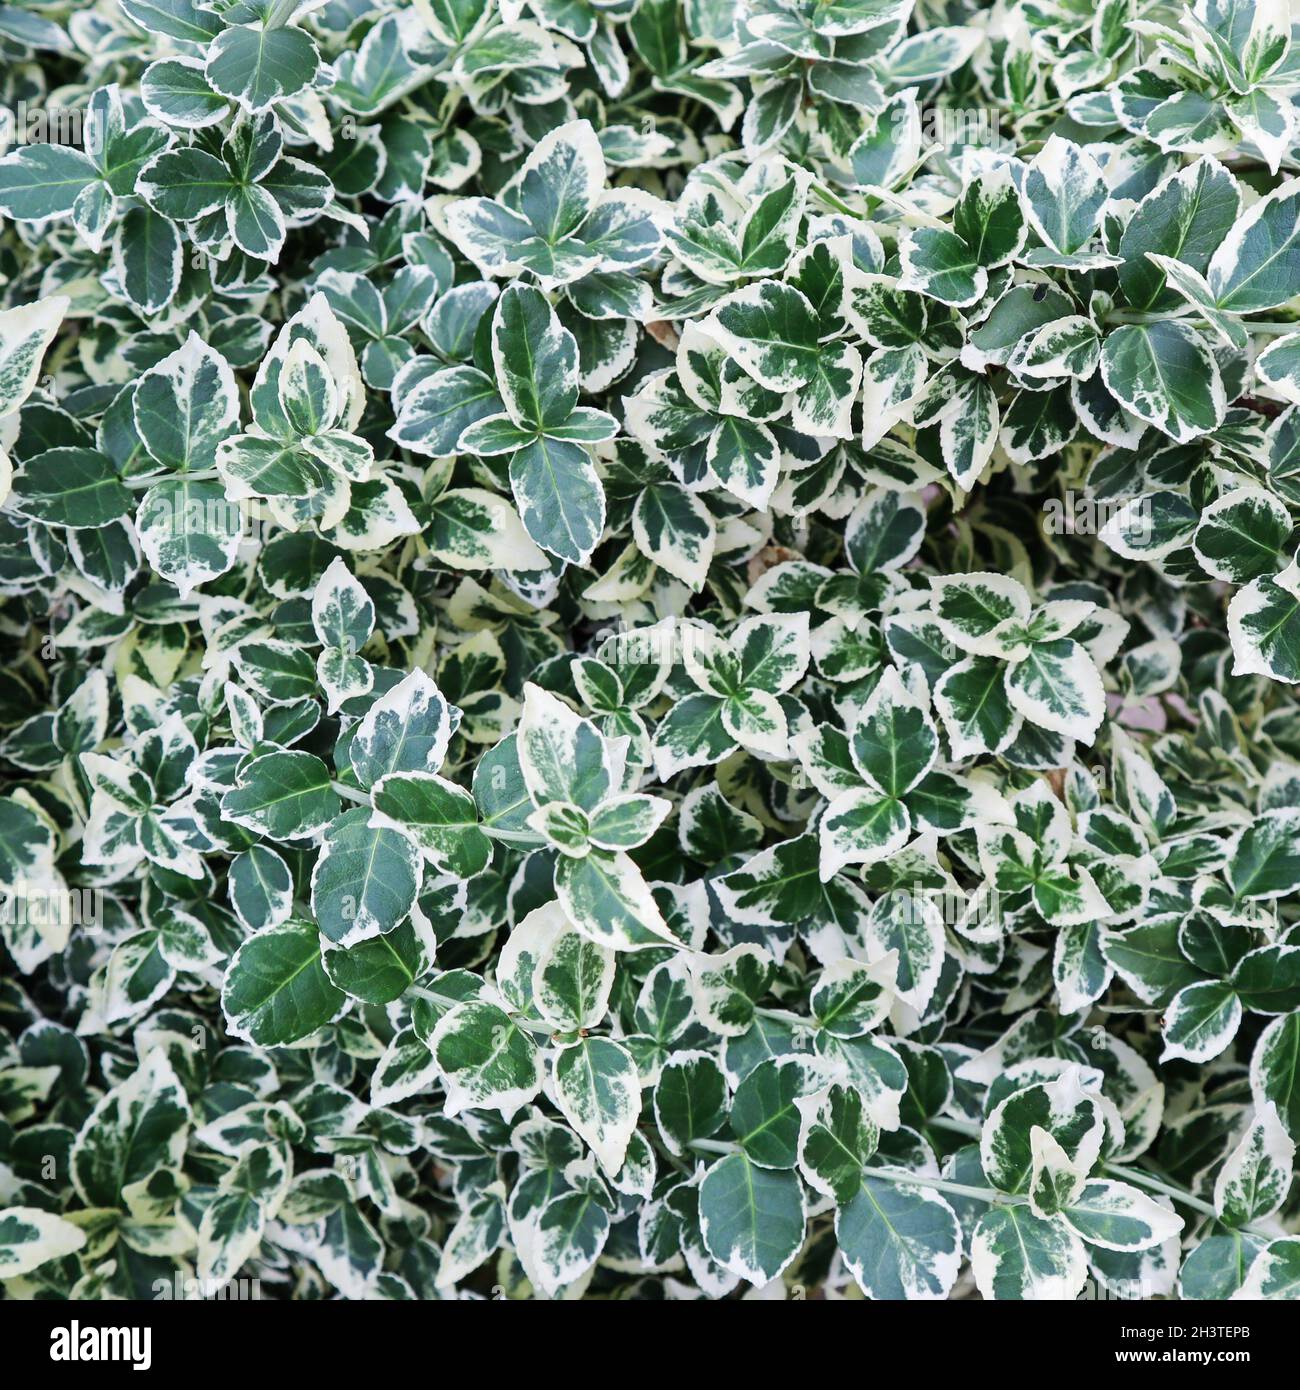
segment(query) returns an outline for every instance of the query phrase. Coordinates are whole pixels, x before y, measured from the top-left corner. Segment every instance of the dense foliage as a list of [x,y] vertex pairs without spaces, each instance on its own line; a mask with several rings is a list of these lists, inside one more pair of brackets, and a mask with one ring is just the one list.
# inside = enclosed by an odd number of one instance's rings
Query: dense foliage
[[1300,1206],[1290,1192],[1300,1108],[1300,580],[1294,533],[1300,495],[1300,43],[1286,0],[998,0],[23,0],[0,7],[0,596],[0,919],[0,1276],[10,1297],[557,1298],[1297,1298]]

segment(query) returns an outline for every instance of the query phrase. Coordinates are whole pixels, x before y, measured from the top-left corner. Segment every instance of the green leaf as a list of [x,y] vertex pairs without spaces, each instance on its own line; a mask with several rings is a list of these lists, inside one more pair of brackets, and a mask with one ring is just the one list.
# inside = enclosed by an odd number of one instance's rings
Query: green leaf
[[773,1281],[793,1260],[804,1241],[805,1214],[799,1179],[791,1172],[759,1168],[742,1152],[719,1159],[705,1174],[699,1190],[699,1210],[704,1242],[709,1253],[719,1264],[759,1288]]
[[1204,275],[1212,256],[1240,215],[1240,194],[1233,176],[1212,158],[1203,158],[1190,167],[1175,172],[1144,197],[1124,229],[1118,249],[1124,260],[1117,271],[1129,302],[1139,311],[1175,307],[1176,296],[1164,290],[1164,277],[1159,267],[1147,259],[1148,251],[1170,256]]
[[854,764],[869,784],[890,798],[900,798],[919,782],[933,764],[938,748],[938,736],[926,712],[904,689],[892,671],[875,687],[864,718],[853,731],[850,746]]
[[374,810],[369,824],[377,831],[391,832],[424,857],[438,871],[469,879],[482,870],[491,858],[491,844],[479,826],[474,798],[468,791],[435,774],[424,772],[397,772],[382,776],[372,788]]
[[1105,1249],[1126,1251],[1147,1249],[1175,1236],[1182,1228],[1182,1220],[1147,1194],[1129,1184],[1105,1180],[1086,1182],[1080,1194],[1061,1214],[1065,1224],[1089,1243]]
[[776,281],[766,280],[737,291],[722,301],[704,323],[704,331],[716,337],[731,355],[757,382],[771,390],[784,392],[807,385],[817,373],[820,355],[818,343],[819,325],[811,305],[795,288]]
[[1264,575],[1239,589],[1229,605],[1227,623],[1234,658],[1233,675],[1259,674],[1287,684],[1300,683],[1300,597],[1293,590],[1297,582],[1290,569],[1276,579]]
[[1213,254],[1206,275],[1216,306],[1239,314],[1255,313],[1281,305],[1291,297],[1288,286],[1300,260],[1300,181],[1291,179],[1264,196],[1238,220]]
[[444,1112],[451,1117],[466,1109],[497,1109],[506,1120],[538,1094],[542,1084],[542,1063],[533,1042],[500,1008],[486,1001],[467,1001],[452,1008],[439,1022],[428,1042],[448,1089]]
[[843,1038],[860,1036],[868,1032],[884,1019],[891,1006],[897,975],[897,963],[884,958],[869,966],[848,957],[833,962],[823,970],[810,996],[810,1006],[817,1025],[831,1035]]
[[311,877],[311,907],[322,934],[332,942],[345,947],[392,930],[404,920],[414,904],[419,886],[419,861],[416,846],[401,832],[372,824],[366,808],[354,808],[341,814],[328,828]]
[[151,458],[162,467],[183,471],[211,469],[216,460],[216,445],[238,426],[239,398],[233,375],[224,358],[191,333],[182,348],[166,357],[141,378],[132,397],[133,416],[140,439]]
[[561,1195],[548,1203],[537,1222],[538,1258],[540,1266],[540,1284],[551,1294],[580,1277],[594,1264],[604,1246],[609,1231],[609,1216],[590,1190]]
[[946,228],[924,227],[912,232],[902,248],[904,276],[902,286],[954,307],[965,307],[978,301],[987,289],[987,271],[979,262],[977,253],[957,233]]
[[815,1190],[834,1198],[839,1206],[849,1206],[858,1194],[863,1182],[863,1168],[877,1148],[879,1129],[867,1115],[863,1094],[855,1088],[837,1083],[798,1102],[802,1121],[799,1142],[799,1169]]
[[1215,1210],[1226,1225],[1237,1227],[1272,1216],[1285,1201],[1292,1180],[1295,1155],[1295,1142],[1283,1127],[1275,1105],[1270,1103],[1258,1110],[1248,1129],[1225,1161],[1216,1179],[1214,1192]]
[[222,985],[222,1010],[233,1034],[259,1046],[274,1047],[301,1041],[340,1016],[347,1006],[347,997],[328,979],[322,964],[320,934],[311,923],[293,921],[264,929],[249,937],[232,958]]
[[44,355],[71,304],[67,296],[51,296],[34,303],[0,311],[0,418],[10,415],[26,400],[36,385]]
[[716,535],[715,521],[707,508],[685,489],[674,483],[658,483],[645,488],[637,500],[633,515],[633,535],[638,549],[650,560],[696,591],[702,587],[713,557]]
[[141,547],[153,571],[175,586],[182,598],[188,596],[192,590],[229,571],[235,562],[245,526],[241,506],[228,500],[224,488],[218,483],[192,481],[184,477],[155,484],[142,497],[134,520]]
[[1241,584],[1263,575],[1272,575],[1279,567],[1280,553],[1291,532],[1291,519],[1286,509],[1271,493],[1261,488],[1246,487],[1231,490],[1204,509],[1193,540],[1193,548],[1202,567],[1215,578]]
[[222,813],[252,831],[279,839],[304,839],[318,834],[339,812],[339,799],[325,765],[313,755],[298,751],[278,751],[255,757],[241,769],[233,789],[222,796]]
[[128,514],[132,508],[131,494],[122,484],[110,459],[91,449],[76,447],[51,448],[27,460],[16,482],[10,506],[21,514],[49,525],[77,528],[101,527]]
[[730,1117],[731,1129],[743,1151],[754,1164],[764,1168],[793,1169],[798,1163],[801,1122],[800,1100],[814,1089],[820,1079],[816,1070],[802,1059],[767,1060],[755,1067],[735,1090]]
[[1126,324],[1112,331],[1104,341],[1100,366],[1107,387],[1129,412],[1182,443],[1218,427],[1227,407],[1218,365],[1203,339],[1189,326],[1174,319],[1150,324]]
[[736,1037],[745,1033],[754,1021],[756,1006],[766,993],[773,967],[770,956],[759,946],[741,944],[720,955],[703,957],[694,964],[691,973],[692,995],[702,1022],[712,1031],[727,1037]]
[[588,121],[574,121],[548,132],[531,152],[510,192],[510,206],[528,220],[536,234],[552,245],[577,232],[596,207],[605,181],[605,162],[597,137]]
[[971,1240],[971,1264],[978,1289],[984,1298],[1006,1300],[1074,1300],[1082,1289],[1088,1272],[1081,1241],[1072,1231],[1053,1221],[1042,1220],[1023,1206],[998,1206],[989,1208],[977,1221]]
[[527,533],[538,546],[570,563],[585,564],[604,530],[606,512],[604,490],[588,452],[581,445],[550,437],[540,437],[514,454],[510,464],[510,485]]
[[550,304],[539,291],[513,284],[498,299],[492,319],[492,351],[498,384],[509,416],[521,428],[538,435],[567,422],[578,401],[577,350],[573,337],[560,324]]
[[292,904],[293,880],[284,859],[274,850],[264,845],[254,845],[231,861],[228,876],[231,904],[240,920],[249,930],[254,931],[264,926],[279,925],[289,917]]
[[1023,185],[1028,213],[1035,228],[1046,243],[1057,251],[1067,255],[1081,250],[1095,235],[1108,194],[1106,182],[1096,161],[1088,150],[1053,134],[1046,142],[1028,167]]
[[1012,707],[1005,685],[1005,666],[995,658],[986,656],[970,656],[947,670],[934,689],[934,703],[948,736],[954,758],[963,758],[975,753],[996,753],[1013,740],[1018,732],[1023,716]]
[[678,1155],[685,1153],[693,1141],[712,1138],[722,1127],[728,1115],[729,1098],[725,1077],[714,1059],[705,1052],[678,1052],[669,1057],[660,1072],[654,1095],[654,1109],[656,1125],[670,1151]]
[[316,76],[319,61],[315,44],[303,30],[287,26],[275,28],[248,24],[234,24],[224,30],[210,45],[205,62],[205,75],[214,90],[237,101],[247,111],[255,113],[263,111],[308,86]]
[[945,1298],[955,1284],[961,1257],[961,1236],[956,1216],[943,1197],[919,1187],[872,1179],[869,1168],[863,1172],[853,1197],[836,1211],[835,1234],[853,1277],[867,1297],[884,1300]]
[[1069,637],[1033,643],[1024,659],[1011,666],[1006,675],[1006,693],[1011,706],[1034,725],[1086,743],[1093,742],[1106,712],[1104,687],[1094,661],[1082,645]]
[[94,166],[84,153],[64,145],[40,143],[24,146],[0,159],[0,210],[15,220],[39,222],[71,213],[80,195],[97,180]]
[[456,719],[433,679],[418,669],[401,680],[372,704],[357,726],[348,749],[352,769],[364,786],[371,786],[392,772],[436,772],[444,761]]
[[999,1103],[983,1124],[981,1136],[981,1162],[988,1181],[1001,1191],[1014,1194],[1026,1192],[1034,1169],[1033,1136],[1035,1129],[1043,1130],[1085,1174],[1098,1154],[1103,1134],[1102,1116],[1096,1101],[1082,1091],[1071,1090],[1065,1080],[1054,1084],[1037,1083],[1015,1091]]
[[554,1093],[556,1104],[608,1173],[616,1174],[622,1166],[641,1108],[640,1084],[636,1064],[625,1048],[607,1038],[589,1037],[560,1052],[554,1068]]
[[191,1114],[185,1091],[163,1049],[150,1050],[138,1067],[99,1100],[81,1126],[71,1152],[71,1175],[78,1194],[89,1207],[116,1207],[126,1186],[145,1181],[160,1169],[178,1167],[185,1150]]
[[220,30],[220,22],[210,9],[197,5],[188,0],[123,0],[123,9],[132,20],[150,32],[164,35],[169,38],[194,43],[207,44]]
[[1240,1287],[1231,1297],[1246,1300],[1280,1300],[1293,1301],[1300,1290],[1300,1240],[1285,1238],[1270,1242],[1254,1259],[1247,1275]]
[[1266,1026],[1256,1043],[1250,1070],[1251,1091],[1257,1109],[1262,1110],[1269,1103],[1275,1106],[1281,1123],[1293,1140],[1300,1134],[1300,1015],[1292,1013],[1278,1017]]
[[28,1274],[48,1262],[74,1253],[86,1245],[86,1233],[81,1228],[53,1213],[32,1207],[12,1206],[0,1211],[0,1275],[8,1279]]
[[432,934],[410,918],[389,933],[343,948],[322,943],[322,960],[326,974],[334,985],[345,993],[371,1004],[385,1004],[401,997],[410,985],[429,970],[437,946]]
[[401,395],[396,422],[388,433],[401,446],[422,454],[445,455],[453,453],[461,434],[475,422],[501,412],[504,403],[492,379],[474,367],[458,366],[434,373]]
[[1216,981],[1205,981],[1189,985],[1179,991],[1165,1012],[1163,1033],[1165,1044],[1162,1059],[1182,1057],[1195,1062],[1206,1062],[1223,1051],[1236,1033],[1242,1014],[1242,1003],[1230,985]]
[[555,888],[559,900],[575,926],[592,940],[616,950],[635,950],[677,943],[638,867],[626,853],[593,849],[582,858],[564,857],[556,867]]

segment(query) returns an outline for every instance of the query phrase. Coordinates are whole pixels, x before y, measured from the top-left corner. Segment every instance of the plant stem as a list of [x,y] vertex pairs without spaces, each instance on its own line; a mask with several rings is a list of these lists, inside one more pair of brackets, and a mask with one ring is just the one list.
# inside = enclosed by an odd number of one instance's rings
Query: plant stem
[[691,1141],[688,1147],[695,1152],[724,1155],[740,1151],[740,1146],[734,1143],[701,1139]]
[[[1218,1221],[1218,1214],[1214,1206],[1179,1187],[1160,1178],[1143,1168],[1118,1165],[1105,1165],[1103,1171],[1108,1176],[1140,1186],[1167,1196],[1178,1203]],[[1270,1230],[1257,1223],[1249,1223],[1235,1228],[1266,1241],[1278,1239],[1280,1234],[1276,1229]]]
[[670,1152],[662,1141],[661,1137],[653,1130],[644,1128],[639,1131],[649,1144],[657,1157],[678,1172],[684,1175],[689,1175],[690,1170],[688,1166]]
[[[971,1186],[900,1169],[884,1167],[868,1167],[863,1170],[864,1175],[893,1183],[918,1185],[952,1195],[969,1197],[992,1204],[1005,1205],[1023,1204],[1027,1199],[998,1192],[990,1188]],[[724,1155],[742,1151],[739,1144],[701,1139],[690,1142],[689,1149],[700,1153]]]
[[1119,1165],[1105,1165],[1104,1172],[1115,1179],[1131,1183],[1168,1196],[1183,1205],[1210,1216],[1217,1216],[1213,1206],[1174,1185],[1165,1182],[1143,1169]]
[[[1028,1197],[1004,1193],[992,1188],[959,1183],[906,1170],[883,1167],[868,1167],[863,1170],[865,1176],[898,1184],[909,1184],[927,1188],[937,1192],[982,1201],[990,1205],[1008,1206],[1027,1205]],[[1217,1220],[1217,1213],[1213,1205],[1150,1173],[1145,1169],[1120,1165],[1105,1165],[1101,1171],[1103,1176],[1126,1182],[1169,1197],[1181,1205]],[[927,1122],[929,1126],[973,1137],[978,1137],[979,1127],[968,1122],[932,1116]],[[708,1140],[694,1140],[688,1148],[699,1153],[724,1155],[741,1151],[739,1144]],[[1251,1223],[1238,1229],[1267,1241],[1277,1238],[1276,1234]]]
[[[1102,1176],[1129,1183],[1169,1197],[1180,1205],[1217,1220],[1217,1213],[1213,1205],[1142,1167],[1107,1163],[1102,1170]],[[979,1138],[980,1127],[972,1123],[936,1115],[926,1121],[927,1126],[974,1138]],[[1253,1225],[1246,1225],[1240,1229],[1265,1239],[1275,1239],[1277,1234]],[[929,1186],[930,1179],[914,1178]],[[967,1195],[977,1195],[973,1190]]]
[[163,481],[208,481],[217,480],[220,475],[216,469],[183,472],[156,474],[143,477],[133,477],[120,480],[125,487],[131,490],[145,490]]
[[647,85],[635,91],[630,95],[622,98],[612,105],[611,109],[618,110],[637,107],[638,103],[647,97],[653,96],[657,94],[652,86]]
[[516,1013],[511,1013],[510,1018],[516,1027],[537,1037],[541,1037],[549,1040],[556,1036],[555,1031],[552,1027],[544,1023],[529,1020]]
[[369,806],[371,804],[369,795],[357,788],[352,787],[338,780],[331,780],[331,787],[343,798],[355,803]]
[[927,1126],[978,1139],[981,1131],[980,1126],[971,1122],[940,1116],[936,1116],[925,1120]]
[[813,180],[810,185],[811,191],[820,199],[831,207],[845,215],[856,218],[862,215],[860,211],[853,208],[833,193],[819,180]]
[[782,1023],[799,1030],[808,1031],[815,1031],[816,1025],[808,1019],[786,1010],[760,1007],[755,1009],[755,1015]]
[[874,1167],[868,1167],[863,1170],[864,1176],[880,1179],[899,1184],[909,1184],[929,1188],[938,1192],[980,1200],[992,1205],[1025,1205],[1028,1198],[1003,1193],[991,1188],[964,1184],[936,1178],[906,1170]]
[[[1177,312],[1165,313],[1154,313],[1126,310],[1116,310],[1105,316],[1106,324],[1151,324],[1175,320],[1203,327],[1208,327],[1204,320],[1195,316]],[[1280,321],[1243,321],[1242,326],[1246,331],[1274,334],[1288,334],[1300,330],[1300,320],[1290,322]]]

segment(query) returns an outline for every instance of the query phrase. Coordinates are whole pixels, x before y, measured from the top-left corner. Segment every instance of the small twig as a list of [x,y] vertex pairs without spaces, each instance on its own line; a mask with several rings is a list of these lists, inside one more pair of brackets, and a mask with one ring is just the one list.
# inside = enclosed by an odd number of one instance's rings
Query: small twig
[[198,482],[219,480],[220,475],[216,469],[209,469],[190,472],[176,472],[155,474],[143,477],[124,478],[120,480],[125,487],[131,490],[146,490],[161,482],[176,481]]

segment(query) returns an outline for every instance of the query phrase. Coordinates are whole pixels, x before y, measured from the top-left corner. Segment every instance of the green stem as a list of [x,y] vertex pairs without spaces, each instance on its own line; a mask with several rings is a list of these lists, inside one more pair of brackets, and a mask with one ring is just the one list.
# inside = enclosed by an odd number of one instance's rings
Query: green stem
[[[1213,1205],[1141,1167],[1113,1164],[1107,1164],[1102,1171],[1104,1175],[1169,1197],[1180,1205],[1217,1220],[1217,1213]],[[938,1116],[927,1120],[927,1126],[978,1139],[980,1127],[970,1122]],[[1241,1228],[1265,1239],[1275,1239],[1275,1233],[1250,1225]]]
[[820,199],[831,207],[845,215],[855,218],[861,217],[861,211],[852,207],[829,190],[824,184],[817,180],[813,180],[810,185],[811,191]]
[[628,96],[621,99],[612,105],[611,110],[620,110],[634,107],[643,99],[657,94],[652,86],[648,85],[639,89]]
[[699,1139],[691,1141],[688,1147],[695,1152],[724,1155],[739,1152],[741,1147],[736,1143]]
[[353,788],[338,780],[331,780],[331,787],[343,798],[355,803],[369,806],[371,803],[369,794],[364,792],[357,788]]
[[941,1116],[935,1116],[926,1120],[926,1126],[978,1139],[981,1132],[980,1126],[974,1123]]
[[908,1184],[925,1187],[941,1193],[975,1199],[993,1205],[1025,1205],[1028,1198],[1003,1193],[990,1188],[958,1183],[905,1170],[873,1167],[863,1169],[863,1175],[899,1184]]
[[755,1015],[785,1024],[797,1030],[808,1031],[816,1031],[816,1025],[808,1019],[789,1011],[780,1009],[759,1007],[755,1009]]
[[516,1013],[511,1013],[510,1018],[516,1027],[537,1037],[541,1037],[550,1040],[556,1036],[555,1030],[550,1026],[544,1023],[531,1021]]
[[[951,1195],[968,1197],[998,1205],[1017,1205],[1025,1203],[1027,1199],[1002,1193],[989,1188],[966,1185],[905,1170],[882,1167],[866,1167],[863,1175],[893,1183],[918,1185]],[[742,1151],[738,1144],[720,1141],[699,1139],[691,1142],[688,1147],[693,1151],[706,1154],[726,1155]]]
[[1187,1207],[1213,1217],[1218,1216],[1213,1206],[1174,1185],[1165,1182],[1142,1169],[1109,1164],[1103,1169],[1106,1174],[1118,1180],[1127,1182],[1167,1196]]
[[1171,314],[1154,314],[1138,311],[1117,310],[1105,315],[1105,325],[1118,324],[1144,324],[1163,321],[1176,316]]
[[[1105,316],[1106,325],[1145,324],[1179,321],[1205,328],[1211,327],[1202,319],[1195,316],[1177,312],[1153,313],[1125,310],[1116,310]],[[1249,332],[1284,334],[1300,331],[1300,320],[1290,322],[1278,321],[1243,321],[1241,326]]]
[[670,1152],[658,1134],[643,1128],[640,1132],[652,1149],[657,1157],[680,1174],[689,1175],[690,1170],[688,1166]]
[[136,477],[121,479],[122,485],[131,490],[145,490],[163,481],[207,481],[218,480],[220,476],[216,469],[191,471],[151,475],[146,477]]
[[[1177,1203],[1217,1220],[1219,1215],[1213,1205],[1170,1183],[1142,1168],[1119,1165],[1105,1165],[1103,1171],[1108,1176],[1137,1185],[1169,1197]],[[1236,1229],[1267,1241],[1278,1239],[1277,1230],[1269,1230],[1256,1223],[1248,1223]]]
[[[968,1198],[999,1206],[1027,1205],[1027,1197],[1003,1193],[992,1188],[958,1183],[906,1170],[881,1167],[867,1167],[863,1175],[884,1181],[924,1187],[940,1193]],[[1181,1205],[1217,1220],[1217,1213],[1212,1205],[1176,1186],[1166,1182],[1142,1169],[1120,1165],[1106,1165],[1102,1170],[1104,1175],[1169,1197]],[[927,1122],[928,1126],[972,1137],[978,1137],[979,1128],[969,1122],[932,1116]],[[699,1153],[725,1155],[740,1151],[740,1146],[733,1143],[700,1139],[691,1142],[690,1149]],[[1276,1233],[1265,1230],[1256,1225],[1245,1225],[1240,1230],[1266,1240],[1276,1239]]]

